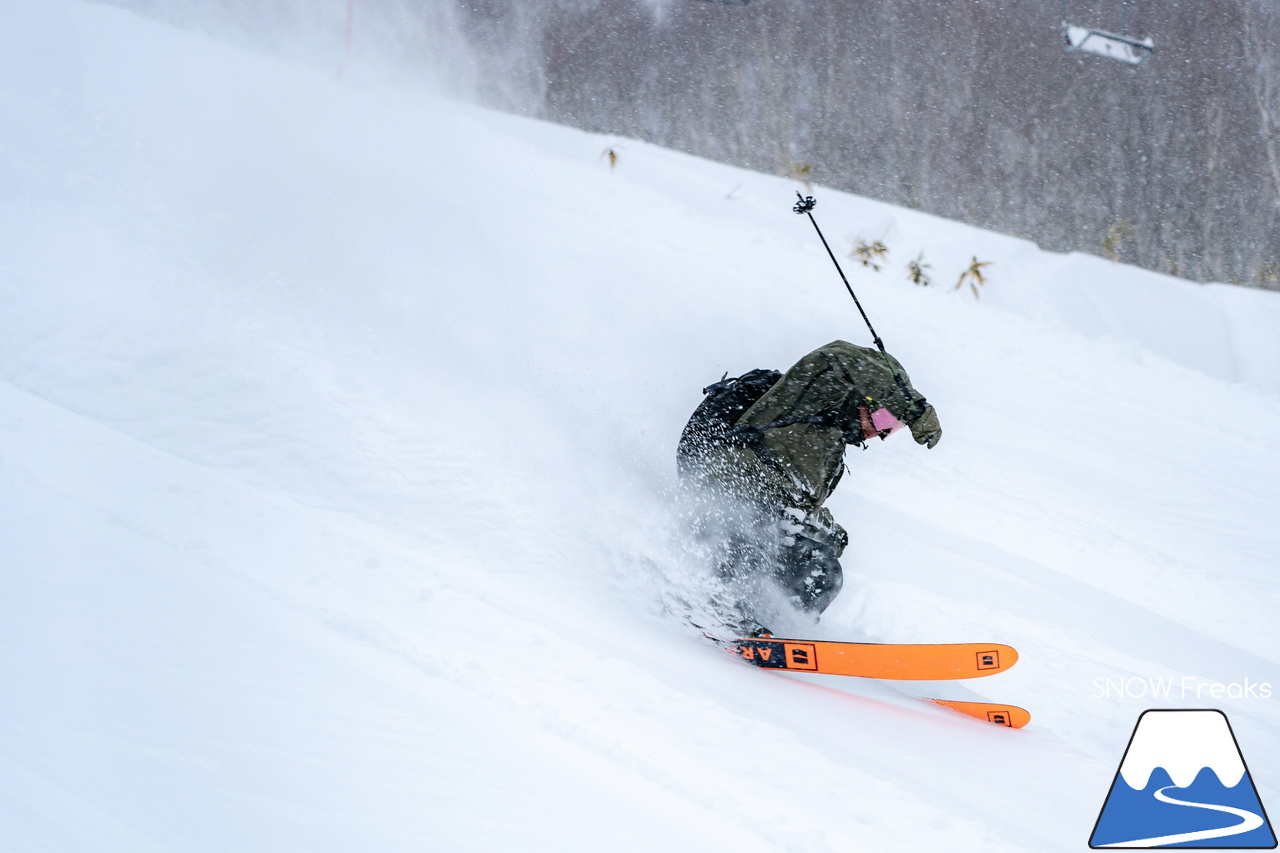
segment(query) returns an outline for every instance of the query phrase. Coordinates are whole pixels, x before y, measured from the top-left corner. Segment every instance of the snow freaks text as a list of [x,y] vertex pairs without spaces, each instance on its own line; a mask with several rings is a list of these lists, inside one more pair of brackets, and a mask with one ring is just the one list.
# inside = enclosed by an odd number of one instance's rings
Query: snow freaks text
[[1213,681],[1206,681],[1190,676],[1178,678],[1135,677],[1121,679],[1098,677],[1093,680],[1094,691],[1092,695],[1094,699],[1223,699],[1270,699],[1273,692],[1271,682],[1256,682],[1246,678],[1241,682],[1224,683]]

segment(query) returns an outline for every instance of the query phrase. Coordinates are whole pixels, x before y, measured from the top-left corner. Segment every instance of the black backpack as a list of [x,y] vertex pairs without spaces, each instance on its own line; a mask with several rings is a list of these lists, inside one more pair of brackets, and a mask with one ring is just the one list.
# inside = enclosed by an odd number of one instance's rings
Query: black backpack
[[681,475],[688,475],[696,468],[705,454],[712,449],[729,440],[733,427],[747,410],[781,379],[782,373],[776,370],[756,369],[735,378],[724,378],[702,390],[706,397],[695,410],[683,431],[677,449],[677,462]]

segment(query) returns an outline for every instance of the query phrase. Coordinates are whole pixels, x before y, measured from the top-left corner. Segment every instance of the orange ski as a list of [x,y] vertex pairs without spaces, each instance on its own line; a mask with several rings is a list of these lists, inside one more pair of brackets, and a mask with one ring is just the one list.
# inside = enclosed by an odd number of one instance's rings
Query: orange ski
[[1024,709],[1016,706],[996,704],[983,702],[967,702],[936,699],[925,700],[995,724],[1015,728],[1023,728],[1030,720],[1030,713]]
[[1003,672],[1014,665],[1018,659],[1017,651],[1008,645],[982,643],[914,645],[858,643],[766,638],[743,638],[732,641],[732,648],[744,659],[758,666],[789,671],[899,680],[942,680],[976,678]]

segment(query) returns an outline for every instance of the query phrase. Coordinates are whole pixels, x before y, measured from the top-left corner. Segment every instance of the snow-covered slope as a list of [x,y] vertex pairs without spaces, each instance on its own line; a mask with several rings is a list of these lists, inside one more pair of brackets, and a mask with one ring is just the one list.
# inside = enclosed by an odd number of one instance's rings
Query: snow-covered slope
[[[695,573],[671,505],[675,437],[710,379],[760,366],[785,367],[818,344],[867,336],[785,180],[381,86],[349,84],[97,6],[51,0],[0,6],[0,781],[0,848],[7,850],[1068,850],[1083,846],[1139,712],[1146,707],[1220,707],[1228,711],[1265,803],[1280,793],[1280,743],[1273,726],[1280,676],[1276,426],[1280,412],[1280,306],[1274,294],[1193,285],[1088,257],[1044,254],[1028,243],[819,188],[816,215],[835,243],[882,238],[893,252],[882,274],[847,265],[878,330],[940,412],[945,438],[933,452],[900,437],[856,455],[831,507],[851,531],[846,589],[817,630],[823,637],[908,642],[999,640],[1021,650],[1014,671],[974,683],[902,685],[780,677],[735,664],[664,611]],[[1024,704],[1035,718],[1022,732],[985,725],[911,698],[922,694]],[[992,262],[981,301],[950,286],[972,257]],[[901,268],[922,250],[940,285],[913,288]],[[1155,678],[1174,685],[1168,698],[1106,696],[1108,680],[1132,695]],[[1272,699],[1234,695],[1245,681],[1270,683]]]

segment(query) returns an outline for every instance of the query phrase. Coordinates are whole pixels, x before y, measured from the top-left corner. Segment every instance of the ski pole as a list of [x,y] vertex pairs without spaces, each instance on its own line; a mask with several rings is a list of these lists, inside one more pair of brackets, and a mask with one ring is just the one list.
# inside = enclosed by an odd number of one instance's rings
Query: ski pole
[[[792,208],[796,214],[807,214],[823,244],[836,267],[844,284],[872,335],[873,339],[893,377],[898,388],[909,403],[914,399],[905,381],[889,356],[882,341],[876,332],[825,238],[811,212],[817,201],[811,196],[802,196],[797,190],[797,197],[801,200]],[[918,405],[923,403],[924,399],[922,396]]]
[[[811,212],[816,205],[816,200],[811,196],[802,196],[797,190],[797,197],[801,200],[792,208],[796,214],[806,214],[813,225],[836,268],[849,294],[852,298],[869,330],[878,349],[887,355],[884,344],[874,329],[867,315],[819,227]],[[890,364],[891,370],[896,376],[897,372]]]

